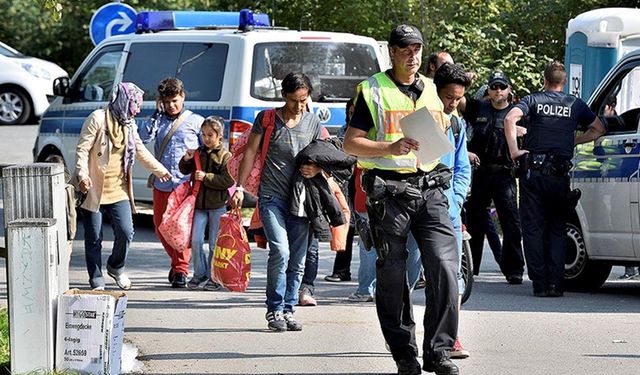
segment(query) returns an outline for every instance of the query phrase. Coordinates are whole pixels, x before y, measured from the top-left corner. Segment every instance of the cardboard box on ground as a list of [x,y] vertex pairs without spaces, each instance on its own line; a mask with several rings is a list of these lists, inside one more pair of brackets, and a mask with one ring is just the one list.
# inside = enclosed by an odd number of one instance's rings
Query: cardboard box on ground
[[56,356],[56,370],[63,370],[68,369],[96,375],[115,375],[120,374],[121,358],[124,330],[124,318],[126,311],[127,297],[125,293],[119,292],[97,291],[87,291],[76,289],[71,289],[59,297],[58,310]]

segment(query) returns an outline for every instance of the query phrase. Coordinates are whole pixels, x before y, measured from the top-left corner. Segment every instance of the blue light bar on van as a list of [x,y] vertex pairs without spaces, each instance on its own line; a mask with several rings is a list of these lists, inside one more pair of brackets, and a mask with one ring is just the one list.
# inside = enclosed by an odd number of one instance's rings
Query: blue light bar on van
[[167,30],[205,28],[238,28],[241,30],[247,30],[254,27],[269,27],[270,23],[269,18],[267,14],[254,14],[249,9],[244,9],[240,12],[189,11],[147,11],[138,13],[136,21],[136,31],[137,33]]

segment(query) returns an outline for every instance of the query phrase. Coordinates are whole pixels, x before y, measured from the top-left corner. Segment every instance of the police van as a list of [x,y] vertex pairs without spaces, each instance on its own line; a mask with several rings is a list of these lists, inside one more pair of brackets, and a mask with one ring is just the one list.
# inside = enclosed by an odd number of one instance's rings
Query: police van
[[[54,85],[54,91],[58,96],[41,119],[39,132],[34,148],[34,160],[41,161],[51,154],[61,155],[68,167],[74,168],[76,146],[84,119],[94,110],[105,106],[113,86],[122,81],[133,82],[145,91],[143,107],[137,118],[139,123],[154,113],[158,82],[169,75],[183,80],[187,92],[185,107],[203,116],[218,115],[225,119],[225,139],[230,145],[245,130],[250,128],[258,111],[284,104],[280,91],[282,79],[290,72],[302,72],[310,77],[313,87],[311,110],[315,112],[330,133],[335,133],[345,123],[345,104],[354,95],[356,84],[383,69],[384,57],[378,43],[372,38],[345,33],[288,30],[269,26],[268,16],[244,10],[240,12],[199,12],[179,11],[142,12],[137,15],[136,33],[108,38],[94,48],[71,79],[58,79]],[[137,203],[152,201],[152,191],[146,187],[147,172],[137,163],[134,168],[134,192]]]
[[581,189],[582,196],[568,223],[568,247],[565,270],[565,278],[569,287],[574,289],[591,290],[599,288],[609,276],[612,265],[640,266],[640,133],[639,129],[640,111],[640,49],[625,54],[595,89],[588,102],[589,106],[599,117],[606,127],[606,134],[593,142],[577,146],[571,178],[572,187]]

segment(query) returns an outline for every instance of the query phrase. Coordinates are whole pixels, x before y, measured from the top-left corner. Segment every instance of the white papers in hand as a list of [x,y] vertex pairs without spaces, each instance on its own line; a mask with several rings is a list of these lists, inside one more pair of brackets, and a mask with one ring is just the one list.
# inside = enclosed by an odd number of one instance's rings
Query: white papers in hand
[[423,107],[418,110],[404,117],[400,121],[400,127],[405,137],[414,139],[419,142],[419,151],[413,151],[421,163],[429,163],[454,150],[453,146],[447,137],[426,107]]

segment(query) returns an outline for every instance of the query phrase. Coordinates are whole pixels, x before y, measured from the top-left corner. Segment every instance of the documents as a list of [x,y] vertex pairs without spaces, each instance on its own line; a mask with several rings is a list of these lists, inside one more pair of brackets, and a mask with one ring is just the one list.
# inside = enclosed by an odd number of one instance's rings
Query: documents
[[453,146],[447,137],[426,107],[424,107],[404,117],[400,121],[400,126],[405,137],[414,139],[419,142],[419,150],[414,152],[421,163],[429,163],[454,150]]

